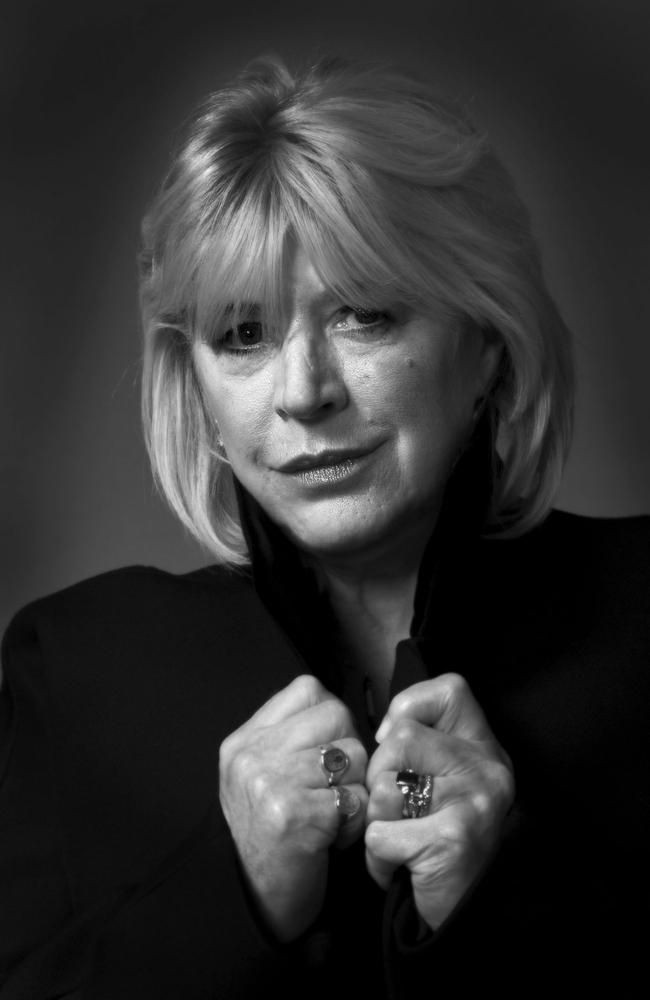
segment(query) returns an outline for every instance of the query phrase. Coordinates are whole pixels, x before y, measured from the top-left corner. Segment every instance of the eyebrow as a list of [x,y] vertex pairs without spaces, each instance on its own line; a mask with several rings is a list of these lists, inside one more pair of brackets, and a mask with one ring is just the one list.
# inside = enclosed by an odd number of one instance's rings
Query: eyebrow
[[233,315],[242,316],[249,316],[261,313],[261,306],[257,303],[248,302],[240,303],[233,303],[231,302],[226,305],[223,311],[224,320],[226,320]]
[[[324,288],[308,299],[308,305],[317,309],[321,309],[336,305],[352,308],[389,308],[389,304],[384,301],[363,301],[359,298],[346,298],[332,290]],[[223,310],[223,322],[229,322],[233,316],[238,320],[253,319],[259,319],[263,312],[263,305],[258,302],[243,302],[239,303],[229,302]]]
[[[223,311],[223,316],[226,321],[234,315],[247,317],[258,316],[263,312],[263,305],[258,302],[244,302],[238,303],[230,302],[225,307]],[[345,300],[334,292],[326,289],[309,298],[308,304],[317,308],[321,308],[331,305],[344,303],[346,305],[353,305],[358,303],[350,303]]]

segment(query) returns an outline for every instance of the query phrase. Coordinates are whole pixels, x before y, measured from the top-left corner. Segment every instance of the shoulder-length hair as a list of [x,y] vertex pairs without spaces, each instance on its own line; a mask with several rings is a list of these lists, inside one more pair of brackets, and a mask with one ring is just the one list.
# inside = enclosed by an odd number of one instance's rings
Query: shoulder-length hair
[[500,339],[502,348],[500,368],[485,402],[492,424],[495,447],[492,501],[485,525],[486,534],[520,535],[546,517],[556,492],[570,441],[573,395],[571,338],[546,288],[527,213],[506,170],[465,115],[438,100],[425,85],[391,69],[327,59],[296,75],[276,56],[251,62],[232,84],[209,96],[191,123],[161,189],[143,222],[141,304],[145,343],[142,406],[146,441],[156,480],[174,511],[220,562],[241,566],[249,558],[239,522],[232,472],[218,448],[218,432],[206,408],[192,360],[192,344],[216,328],[235,304],[257,303],[279,316],[283,262],[289,234],[302,246],[327,285],[346,303],[369,307],[392,298],[436,315],[460,318]]

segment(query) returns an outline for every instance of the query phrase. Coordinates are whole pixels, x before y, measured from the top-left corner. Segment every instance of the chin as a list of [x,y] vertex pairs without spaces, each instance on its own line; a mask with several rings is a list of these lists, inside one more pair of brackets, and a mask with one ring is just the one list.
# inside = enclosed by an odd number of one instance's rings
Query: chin
[[371,520],[361,514],[347,518],[342,513],[336,517],[324,519],[313,517],[304,523],[284,523],[280,525],[297,547],[315,557],[330,558],[353,556],[375,548],[380,549],[389,542],[398,526],[395,519],[382,517]]

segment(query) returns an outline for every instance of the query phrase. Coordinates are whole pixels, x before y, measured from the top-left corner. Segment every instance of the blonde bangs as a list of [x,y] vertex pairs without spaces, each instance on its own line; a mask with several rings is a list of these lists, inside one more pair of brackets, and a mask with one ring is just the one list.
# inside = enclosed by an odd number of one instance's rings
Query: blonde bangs
[[399,296],[413,298],[419,283],[412,278],[419,265],[400,237],[386,209],[386,201],[372,183],[372,176],[354,177],[356,171],[319,164],[289,143],[271,151],[263,168],[226,215],[213,219],[210,232],[200,245],[192,287],[199,336],[206,336],[223,322],[225,311],[244,310],[252,303],[261,309],[268,324],[281,325],[286,287],[286,268],[293,245],[299,245],[309,257],[327,288],[343,302],[361,306],[377,306]]

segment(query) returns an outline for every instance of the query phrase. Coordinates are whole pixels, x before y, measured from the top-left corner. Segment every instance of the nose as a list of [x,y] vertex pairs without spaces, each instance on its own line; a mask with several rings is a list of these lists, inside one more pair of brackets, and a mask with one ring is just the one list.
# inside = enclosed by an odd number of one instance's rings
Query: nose
[[303,421],[315,421],[337,413],[347,405],[348,393],[334,349],[324,336],[314,329],[291,330],[285,339],[277,359],[277,367],[274,391],[274,408],[283,419],[295,419]]

